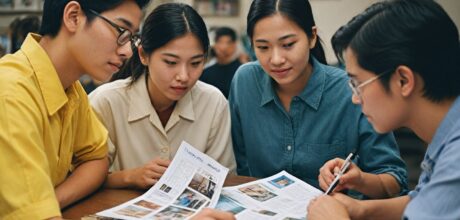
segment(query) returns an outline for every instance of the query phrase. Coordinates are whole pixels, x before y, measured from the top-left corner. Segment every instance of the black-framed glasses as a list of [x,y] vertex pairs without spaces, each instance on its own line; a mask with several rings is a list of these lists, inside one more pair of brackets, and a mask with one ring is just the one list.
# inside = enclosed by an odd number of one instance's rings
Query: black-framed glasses
[[348,83],[353,93],[353,95],[357,96],[360,99],[358,100],[362,100],[362,92],[361,88],[373,82],[378,79],[384,75],[388,74],[393,72],[393,70],[389,70],[391,71],[386,71],[361,83],[357,83],[359,82],[355,79],[354,78],[350,78]]
[[107,18],[103,16],[97,12],[91,9],[88,11],[90,12],[96,16],[104,20],[118,31],[119,35],[117,39],[117,43],[119,46],[123,46],[124,45],[129,41],[131,41],[132,45],[137,46],[135,47],[139,46],[140,42],[140,39],[138,35],[136,34],[134,34],[129,30],[121,27]]

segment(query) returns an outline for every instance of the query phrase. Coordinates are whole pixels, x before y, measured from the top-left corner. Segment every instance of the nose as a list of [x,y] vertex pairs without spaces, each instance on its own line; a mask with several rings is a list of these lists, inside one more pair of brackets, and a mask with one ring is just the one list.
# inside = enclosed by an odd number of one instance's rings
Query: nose
[[274,66],[280,66],[285,62],[285,58],[283,54],[279,49],[275,48],[274,47],[270,61]]
[[185,64],[180,67],[179,71],[176,76],[176,80],[182,82],[187,82],[189,78],[188,69],[186,64]]
[[352,99],[352,103],[357,105],[361,104],[361,99],[357,94],[353,93],[351,99]]
[[131,45],[131,42],[128,42],[123,45],[118,47],[117,51],[118,55],[125,59],[129,59],[133,54],[133,49]]

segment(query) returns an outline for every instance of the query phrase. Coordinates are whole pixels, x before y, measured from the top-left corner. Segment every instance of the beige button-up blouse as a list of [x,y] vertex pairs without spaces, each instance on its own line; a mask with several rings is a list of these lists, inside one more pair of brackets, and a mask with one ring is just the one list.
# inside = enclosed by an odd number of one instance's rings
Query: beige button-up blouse
[[100,86],[89,95],[92,106],[109,132],[109,157],[112,163],[111,171],[114,171],[138,167],[157,157],[172,160],[182,141],[186,141],[200,151],[205,153],[235,173],[236,164],[233,151],[230,130],[230,117],[227,99],[214,87],[199,81],[195,85],[187,94],[178,101],[168,122],[164,128],[150,101],[146,85],[145,74],[132,85],[130,86],[131,78],[120,80]]

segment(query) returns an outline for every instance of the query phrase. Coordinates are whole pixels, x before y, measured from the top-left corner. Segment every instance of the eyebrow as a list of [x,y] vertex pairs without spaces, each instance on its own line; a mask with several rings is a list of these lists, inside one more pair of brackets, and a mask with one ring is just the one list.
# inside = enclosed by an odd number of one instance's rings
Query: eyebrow
[[[278,37],[278,41],[282,41],[289,38],[294,37],[297,35],[295,34],[290,34],[283,36],[279,38]],[[255,42],[264,43],[268,43],[268,40],[262,39],[256,39]]]
[[[170,53],[162,53],[162,55],[163,55],[179,59],[181,58],[177,55]],[[204,54],[200,54],[196,55],[192,57],[191,58],[191,59],[202,58],[204,57]]]

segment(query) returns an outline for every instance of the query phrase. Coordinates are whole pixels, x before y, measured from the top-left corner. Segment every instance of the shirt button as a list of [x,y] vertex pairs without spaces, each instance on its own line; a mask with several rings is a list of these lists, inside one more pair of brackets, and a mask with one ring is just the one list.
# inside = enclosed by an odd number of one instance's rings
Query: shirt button
[[288,145],[287,148],[288,151],[291,151],[292,148],[291,145]]
[[168,152],[168,148],[162,148],[161,152],[164,153]]

